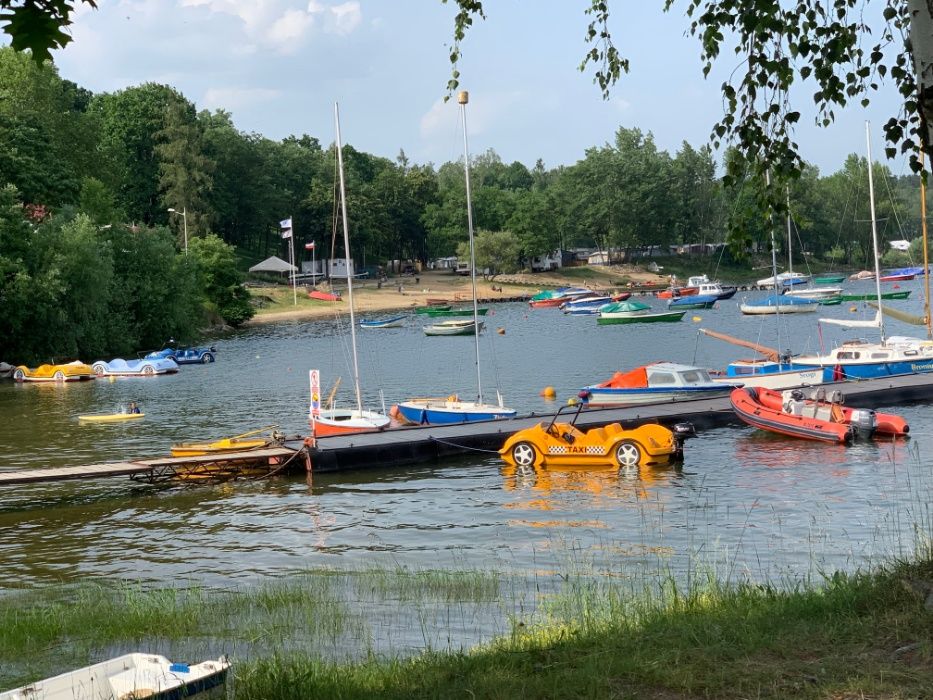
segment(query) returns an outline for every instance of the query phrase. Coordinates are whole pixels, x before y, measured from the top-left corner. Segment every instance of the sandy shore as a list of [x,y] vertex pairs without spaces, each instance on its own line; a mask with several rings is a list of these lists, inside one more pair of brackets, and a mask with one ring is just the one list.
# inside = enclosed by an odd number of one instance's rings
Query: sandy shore
[[[355,311],[362,314],[408,310],[427,305],[430,300],[446,300],[455,305],[470,305],[472,298],[471,278],[444,272],[429,272],[415,277],[393,278],[379,286],[375,281],[365,280],[354,282]],[[629,270],[621,274],[612,274],[601,271],[590,280],[582,280],[577,277],[564,277],[557,273],[500,277],[492,281],[477,279],[477,298],[492,300],[507,300],[523,296],[529,296],[544,288],[563,286],[588,286],[596,290],[622,289],[630,281],[640,284],[661,284],[666,280],[655,274]],[[273,287],[255,287],[250,290],[258,304],[257,313],[246,325],[254,325],[284,321],[325,319],[349,312],[345,287],[337,287],[343,298],[335,302],[313,300],[306,297],[310,287],[299,286],[295,305],[291,287],[282,285]],[[319,285],[317,289],[330,289],[325,285]]]

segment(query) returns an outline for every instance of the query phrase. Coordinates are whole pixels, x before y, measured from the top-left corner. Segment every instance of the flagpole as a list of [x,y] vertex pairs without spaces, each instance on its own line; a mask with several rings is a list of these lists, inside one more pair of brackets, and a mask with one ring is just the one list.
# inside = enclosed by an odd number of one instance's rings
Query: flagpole
[[[312,245],[312,285],[316,290],[316,269],[315,258],[316,246]],[[314,244],[314,241],[311,242]]]
[[296,286],[297,272],[297,268],[295,264],[294,243],[294,233],[293,218],[289,216],[289,219],[292,223],[289,240],[290,242],[290,250],[292,269],[293,305],[297,305],[297,290]]

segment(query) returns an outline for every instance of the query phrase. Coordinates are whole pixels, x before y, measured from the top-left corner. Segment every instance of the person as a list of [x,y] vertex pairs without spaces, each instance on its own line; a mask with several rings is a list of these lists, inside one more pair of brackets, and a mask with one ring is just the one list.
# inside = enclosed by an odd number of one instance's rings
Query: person
[[139,414],[141,411],[136,402],[130,402],[127,408],[127,412],[131,414]]

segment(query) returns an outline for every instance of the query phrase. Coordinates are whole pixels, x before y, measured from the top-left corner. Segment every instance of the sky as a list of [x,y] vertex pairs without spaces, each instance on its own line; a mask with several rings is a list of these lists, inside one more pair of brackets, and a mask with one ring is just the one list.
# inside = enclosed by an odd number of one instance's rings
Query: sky
[[[395,158],[403,149],[411,162],[440,164],[461,157],[463,149],[456,99],[443,102],[450,73],[449,55],[455,6],[432,0],[99,0],[97,11],[82,7],[71,29],[73,42],[53,56],[61,76],[95,92],[109,92],[151,81],[173,85],[201,109],[229,111],[238,129],[277,139],[306,132],[328,145],[334,139],[333,104],[340,102],[342,140],[374,155]],[[478,20],[467,34],[459,67],[461,88],[471,91],[467,117],[471,155],[493,148],[505,162],[519,161],[530,167],[540,158],[548,168],[581,160],[587,148],[609,143],[620,126],[652,132],[659,147],[674,154],[685,140],[696,148],[708,142],[711,128],[722,114],[719,86],[738,60],[729,53],[707,80],[702,77],[698,39],[688,36],[682,1],[666,14],[662,2],[614,2],[611,28],[617,45],[632,66],[605,101],[589,73],[580,73],[588,0],[486,0],[486,21]],[[803,117],[796,133],[802,156],[826,174],[839,169],[848,153],[864,153],[864,121],[872,120],[875,156],[882,157],[882,124],[899,109],[893,86],[876,95],[868,111],[856,105],[838,111],[836,122],[828,129],[814,126],[809,89],[797,96]],[[896,175],[906,171],[901,160],[888,163]]]

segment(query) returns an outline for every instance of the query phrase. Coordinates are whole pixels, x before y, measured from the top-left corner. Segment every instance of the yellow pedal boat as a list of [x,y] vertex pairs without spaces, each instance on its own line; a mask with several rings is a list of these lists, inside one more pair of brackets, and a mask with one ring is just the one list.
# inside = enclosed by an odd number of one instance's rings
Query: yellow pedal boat
[[103,423],[120,422],[141,419],[144,417],[145,413],[116,413],[114,414],[95,414],[79,415],[77,419],[81,422],[88,422]]

